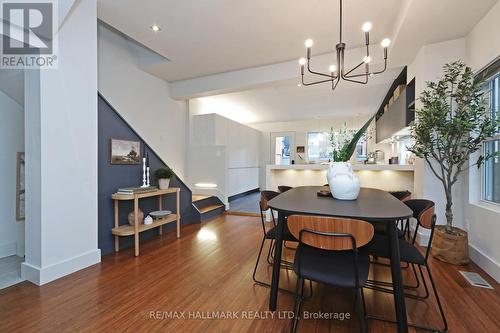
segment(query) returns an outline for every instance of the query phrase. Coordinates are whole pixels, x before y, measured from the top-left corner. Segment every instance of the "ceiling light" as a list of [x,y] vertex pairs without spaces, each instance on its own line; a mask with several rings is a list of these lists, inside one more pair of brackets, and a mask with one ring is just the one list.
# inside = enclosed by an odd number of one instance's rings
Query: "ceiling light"
[[[340,25],[340,36],[336,48],[337,62],[329,67],[329,73],[321,72],[312,70],[310,64],[313,41],[309,39],[305,41],[306,51],[306,58],[299,59],[300,68],[301,82],[303,86],[307,86],[325,83],[331,84],[331,90],[335,90],[339,82],[342,80],[360,84],[366,84],[371,76],[385,72],[387,68],[387,58],[388,50],[387,46],[390,44],[390,40],[383,40],[381,44],[383,47],[383,53],[384,57],[383,68],[373,71],[369,70],[373,67],[368,64],[371,62],[370,51],[370,42],[369,33],[372,28],[372,23],[366,22],[361,26],[364,33],[366,54],[362,62],[349,69],[344,65],[350,61],[344,61],[347,46],[343,38],[343,0],[339,0],[340,10],[340,17],[339,21]],[[305,82],[305,74],[310,74],[315,75],[318,79],[311,82]]]
[[390,39],[386,38],[382,40],[381,45],[383,48],[387,48],[390,44],[391,40],[390,42]]
[[158,32],[162,30],[161,29],[158,25],[155,24],[151,26],[151,28],[154,32]]
[[296,85],[299,87],[303,86],[299,83]]

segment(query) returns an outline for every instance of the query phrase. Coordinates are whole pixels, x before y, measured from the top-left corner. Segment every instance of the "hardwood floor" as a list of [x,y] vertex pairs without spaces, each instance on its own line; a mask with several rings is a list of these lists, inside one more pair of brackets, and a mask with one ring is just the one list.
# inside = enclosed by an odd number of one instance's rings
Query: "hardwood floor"
[[[134,258],[132,249],[104,257],[101,263],[40,287],[25,282],[0,291],[0,332],[252,332],[288,332],[290,323],[288,319],[277,318],[278,314],[285,317],[292,308],[293,295],[280,292],[277,312],[274,318],[267,312],[269,289],[252,284],[252,272],[261,238],[262,231],[259,218],[225,215],[203,224],[183,227],[181,239],[175,239],[174,231],[170,231],[157,239],[141,244],[141,257]],[[451,332],[499,332],[500,297],[498,284],[482,273],[496,289],[490,290],[470,287],[458,272],[457,267],[432,260],[432,268],[448,319]],[[303,311],[349,313],[352,318],[343,320],[301,320],[298,332],[358,332],[358,323],[353,307],[353,295],[351,291],[314,284],[314,296],[305,302]],[[418,320],[422,324],[441,325],[434,300],[426,302],[406,300],[410,321]],[[366,290],[367,312],[393,318],[392,295]],[[207,316],[215,311],[235,311],[232,315],[240,319],[207,319],[189,318],[190,315]],[[394,325],[369,320],[369,332],[394,332]],[[283,270],[281,282],[283,288],[292,288],[295,281],[294,273]],[[373,273],[378,279],[390,277],[388,268],[374,265]],[[271,270],[263,259],[259,275],[262,279],[269,279]],[[268,315],[268,319],[242,318],[255,314]],[[481,272],[474,264],[459,269]],[[176,310],[179,317],[183,314],[186,318],[166,318],[169,311],[173,317]]]

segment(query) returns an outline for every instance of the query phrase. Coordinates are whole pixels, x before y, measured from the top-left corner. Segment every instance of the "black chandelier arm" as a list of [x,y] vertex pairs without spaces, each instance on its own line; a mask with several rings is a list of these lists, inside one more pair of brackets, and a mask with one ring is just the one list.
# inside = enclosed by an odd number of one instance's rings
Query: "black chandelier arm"
[[357,65],[353,68],[347,71],[344,75],[345,77],[349,77],[349,74],[357,69],[364,64],[366,63],[363,61]]
[[338,77],[338,74],[337,76],[329,74],[318,72],[311,70],[310,65],[310,61],[308,58],[307,63],[307,69],[309,73],[326,77],[329,77],[331,80],[332,78],[334,79]]
[[365,76],[365,80],[364,81],[360,81],[352,79],[351,78],[344,75],[342,75],[342,79],[346,81],[353,82],[353,83],[366,84],[368,83],[368,79],[369,75],[367,74],[360,75],[362,74],[358,75],[361,76]]
[[334,80],[335,79],[323,80],[317,81],[306,83],[304,80],[304,75],[301,76],[301,81],[303,86],[309,86],[324,83],[329,82],[333,82]]
[[387,67],[387,59],[384,60],[384,65],[383,69],[382,69],[378,71],[366,73],[359,74],[353,75],[345,75],[345,77],[350,78],[360,77],[363,76],[368,77],[366,76],[380,74],[386,71]]
[[338,84],[341,80],[339,76],[338,78],[335,83],[335,80],[332,80],[332,90],[333,92],[336,88]]

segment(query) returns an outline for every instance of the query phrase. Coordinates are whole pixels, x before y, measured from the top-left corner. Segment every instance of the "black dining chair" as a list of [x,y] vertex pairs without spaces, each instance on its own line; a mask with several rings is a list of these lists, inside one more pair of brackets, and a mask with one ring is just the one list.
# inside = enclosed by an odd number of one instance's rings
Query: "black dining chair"
[[[280,193],[273,191],[261,191],[261,198],[259,203],[260,209],[261,220],[263,232],[263,236],[253,273],[253,280],[257,283],[266,286],[270,286],[270,284],[266,282],[261,281],[256,278],[256,274],[262,253],[265,241],[270,239],[269,251],[268,249],[267,260],[268,264],[272,265],[272,250],[274,247],[274,242],[276,238],[276,224],[274,215],[272,210],[267,203],[272,199],[280,194]],[[298,241],[290,234],[289,229],[285,227],[285,231],[283,237],[283,241]],[[293,263],[286,261],[282,260],[282,264],[281,267],[287,269],[292,269]],[[272,223],[266,223],[265,213],[270,210],[271,215],[271,219]],[[265,226],[267,225],[271,224],[271,226]]]
[[294,309],[294,314],[291,327],[291,332],[296,332],[303,301],[304,278],[310,280],[343,288],[349,288],[356,290],[355,303],[359,304],[358,296],[361,300],[361,329],[364,333],[367,328],[365,314],[365,306],[363,288],[368,278],[369,266],[368,252],[361,248],[370,242],[374,234],[373,226],[367,222],[359,220],[306,215],[293,215],[288,217],[288,224],[291,234],[300,241],[296,251],[294,263],[294,270],[297,275],[296,294]]
[[[417,287],[409,287],[415,290],[419,288],[419,280],[414,266],[418,268],[425,292],[424,296],[417,295],[406,293],[406,297],[422,300],[428,299],[429,291],[422,268],[426,269],[437,304],[438,308],[443,324],[443,328],[437,328],[429,327],[417,324],[410,324],[408,325],[419,329],[437,332],[446,332],[448,328],[446,317],[428,264],[428,259],[431,249],[436,222],[435,205],[433,201],[422,199],[411,199],[404,202],[408,207],[412,209],[413,215],[417,222],[411,240],[399,239],[400,255],[401,261],[407,263],[412,266],[417,283]],[[376,235],[368,247],[369,253],[378,257],[390,258],[389,250],[387,245],[389,240],[385,235]],[[430,230],[430,236],[424,255],[417,249],[416,240],[419,228]],[[368,281],[369,288],[380,291],[392,293],[392,282],[374,281]],[[372,316],[368,316],[370,318],[394,323],[394,321]]]
[[281,185],[279,186],[278,187],[278,191],[281,193],[283,193],[287,191],[292,189],[293,187]]
[[[400,238],[407,237],[409,238],[410,234],[409,223],[409,219],[405,219],[407,220],[398,221],[398,233]],[[406,191],[389,191],[389,193],[400,201],[404,202],[410,199],[412,194],[410,191],[404,190]],[[374,224],[375,232],[378,234],[387,234],[386,224],[382,223]]]

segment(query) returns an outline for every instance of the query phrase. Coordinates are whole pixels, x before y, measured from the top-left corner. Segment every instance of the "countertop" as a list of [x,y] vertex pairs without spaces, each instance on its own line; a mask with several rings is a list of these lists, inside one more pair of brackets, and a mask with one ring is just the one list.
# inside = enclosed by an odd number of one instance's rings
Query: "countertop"
[[[351,164],[354,171],[366,170],[379,171],[389,170],[396,171],[414,171],[414,165],[378,164]],[[296,164],[292,165],[267,165],[266,169],[269,171],[274,170],[324,170],[328,169],[328,164]]]

